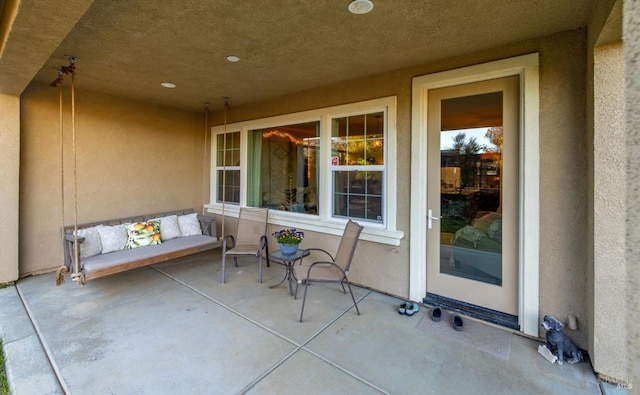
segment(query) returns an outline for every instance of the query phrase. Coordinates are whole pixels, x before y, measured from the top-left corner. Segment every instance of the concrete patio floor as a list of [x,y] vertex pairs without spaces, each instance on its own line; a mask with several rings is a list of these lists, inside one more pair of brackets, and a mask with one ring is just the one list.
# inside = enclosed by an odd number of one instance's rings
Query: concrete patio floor
[[[95,280],[82,287],[70,281],[56,288],[53,273],[25,278],[12,287],[0,289],[0,331],[7,360],[7,373],[12,393],[19,394],[338,394],[600,394],[602,390],[589,362],[562,366],[551,364],[537,353],[538,341],[466,319],[464,332],[455,332],[446,319],[434,324],[428,317],[429,307],[423,306],[412,318],[396,312],[403,300],[363,288],[353,287],[362,314],[357,316],[350,297],[342,293],[340,286],[317,284],[310,287],[303,323],[298,322],[302,292],[296,301],[288,294],[287,283],[269,289],[284,276],[284,267],[274,263],[264,270],[264,283],[257,283],[257,266],[252,259],[240,260],[239,269],[228,264],[226,285],[220,283],[220,252],[216,250]],[[485,341],[501,347],[482,348]]]

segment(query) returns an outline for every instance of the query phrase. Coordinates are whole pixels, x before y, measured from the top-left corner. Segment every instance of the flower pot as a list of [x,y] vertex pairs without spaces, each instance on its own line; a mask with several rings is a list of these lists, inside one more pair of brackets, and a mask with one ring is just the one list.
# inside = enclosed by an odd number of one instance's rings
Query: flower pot
[[296,253],[298,249],[299,245],[300,244],[279,244],[280,250],[280,252],[284,255],[292,255]]

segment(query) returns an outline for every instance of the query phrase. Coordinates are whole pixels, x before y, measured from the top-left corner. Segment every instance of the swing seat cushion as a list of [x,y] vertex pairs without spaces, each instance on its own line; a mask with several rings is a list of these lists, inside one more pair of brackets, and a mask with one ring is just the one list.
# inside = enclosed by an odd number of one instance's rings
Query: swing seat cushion
[[90,278],[92,273],[102,272],[114,267],[126,265],[145,266],[146,264],[157,263],[172,259],[176,257],[183,256],[182,253],[192,250],[198,252],[216,242],[211,236],[199,235],[182,237],[169,240],[157,245],[153,245],[127,250],[122,250],[104,254],[100,254],[89,257],[82,260],[82,269]]

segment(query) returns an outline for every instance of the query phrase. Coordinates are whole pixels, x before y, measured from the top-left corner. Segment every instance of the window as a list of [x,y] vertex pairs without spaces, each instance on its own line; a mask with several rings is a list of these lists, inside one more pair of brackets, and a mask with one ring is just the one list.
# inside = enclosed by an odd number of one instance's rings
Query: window
[[216,201],[220,202],[240,204],[240,132],[233,132],[231,133],[223,133],[217,135],[216,154],[216,170],[217,188]]
[[223,203],[234,203],[226,208],[225,216],[234,213],[242,206],[270,208],[269,223],[319,232],[341,235],[346,219],[353,219],[366,226],[362,238],[398,246],[404,233],[396,230],[396,153],[390,148],[395,146],[396,97],[389,97],[368,101],[237,123],[226,127],[238,132],[226,133],[222,126],[213,127],[212,152],[217,152],[211,173],[211,196],[217,198],[207,205],[208,212],[222,214]]
[[319,135],[320,121],[309,122],[257,129],[248,131],[247,180],[247,205],[255,207],[266,207],[277,210],[318,215],[319,157]]
[[333,183],[333,215],[339,217],[356,218],[383,223],[383,203],[384,155],[384,129],[385,121],[384,112],[373,113],[332,119],[331,156],[331,167]]

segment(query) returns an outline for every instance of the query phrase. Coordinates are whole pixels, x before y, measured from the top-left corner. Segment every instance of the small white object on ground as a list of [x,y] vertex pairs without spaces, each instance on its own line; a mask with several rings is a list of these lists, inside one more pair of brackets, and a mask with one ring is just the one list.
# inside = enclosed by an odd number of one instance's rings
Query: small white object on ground
[[546,346],[547,345],[542,345],[542,344],[538,346],[538,353],[540,354],[551,363],[555,363],[558,358],[554,355],[552,353]]

